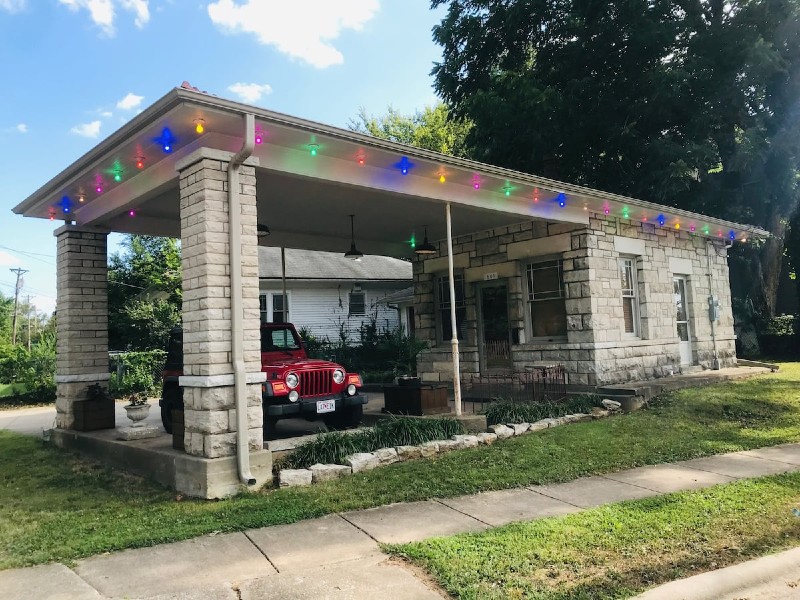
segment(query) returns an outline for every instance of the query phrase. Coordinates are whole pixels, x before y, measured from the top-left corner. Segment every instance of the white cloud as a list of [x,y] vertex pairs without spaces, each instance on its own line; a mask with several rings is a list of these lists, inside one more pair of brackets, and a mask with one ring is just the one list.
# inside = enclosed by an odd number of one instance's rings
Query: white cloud
[[242,83],[236,83],[228,87],[228,90],[239,96],[244,102],[253,103],[258,102],[263,95],[269,95],[272,91],[270,84]]
[[224,30],[233,33],[241,32],[254,34],[261,44],[274,46],[281,52],[305,61],[318,68],[324,68],[345,62],[342,53],[331,44],[345,29],[360,30],[379,11],[379,0],[294,0],[290,2],[277,2],[266,0],[247,0],[241,4],[231,0],[218,0],[207,5],[208,13],[213,23]]
[[0,8],[7,11],[11,13],[20,12],[25,8],[26,4],[26,0],[0,0]]
[[53,297],[40,295],[31,295],[31,302],[36,308],[38,312],[50,315],[56,308],[56,302]]
[[149,22],[150,17],[148,0],[122,0],[121,3],[123,8],[133,11],[135,14],[135,24],[139,29]]
[[102,121],[96,120],[89,123],[76,125],[70,129],[71,133],[90,138],[97,138],[99,135]]
[[[115,32],[114,25],[116,0],[58,0],[59,2],[74,11],[84,9],[88,10],[91,19],[95,25],[99,26],[106,35],[113,36]],[[150,20],[149,5],[149,0],[117,0],[120,6],[124,9],[133,12],[135,16],[134,22],[137,27],[141,28]],[[2,2],[7,0],[0,0]]]
[[117,102],[116,107],[123,110],[132,110],[137,108],[140,106],[143,99],[143,96],[136,95],[132,93],[128,93],[124,98]]
[[114,114],[110,111],[100,111],[100,116],[104,118],[111,118],[113,115]]
[[16,131],[20,133],[27,133],[28,131],[28,125],[25,123],[20,123],[15,126]]
[[4,251],[0,250],[0,266],[18,267],[26,263],[14,255]]

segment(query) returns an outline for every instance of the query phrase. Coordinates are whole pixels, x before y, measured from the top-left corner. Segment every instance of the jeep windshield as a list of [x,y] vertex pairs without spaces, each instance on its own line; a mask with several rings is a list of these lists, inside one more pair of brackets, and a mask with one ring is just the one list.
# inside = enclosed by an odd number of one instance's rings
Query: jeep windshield
[[266,328],[262,329],[261,338],[261,352],[270,352],[286,350],[297,350],[301,349],[300,340],[296,337],[293,328]]

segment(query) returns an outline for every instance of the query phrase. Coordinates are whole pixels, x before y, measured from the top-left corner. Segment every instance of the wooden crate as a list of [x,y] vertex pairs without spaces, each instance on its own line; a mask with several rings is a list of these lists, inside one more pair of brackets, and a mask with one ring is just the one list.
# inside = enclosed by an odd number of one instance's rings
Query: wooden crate
[[90,431],[115,428],[115,413],[114,400],[110,398],[99,400],[81,400],[74,402],[73,407],[75,419],[74,429],[78,431]]
[[384,410],[388,413],[420,416],[438,414],[449,413],[450,409],[448,401],[448,390],[446,386],[423,385],[413,386],[394,385],[392,386],[384,386]]

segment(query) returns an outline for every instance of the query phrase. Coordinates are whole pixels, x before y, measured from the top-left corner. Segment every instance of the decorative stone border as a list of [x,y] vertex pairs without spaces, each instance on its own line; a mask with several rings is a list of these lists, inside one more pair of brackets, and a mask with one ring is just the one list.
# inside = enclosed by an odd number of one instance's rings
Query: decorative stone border
[[431,457],[454,450],[476,447],[480,445],[490,445],[499,439],[505,439],[571,423],[589,421],[606,417],[621,410],[620,403],[610,400],[602,400],[603,408],[594,408],[591,414],[579,413],[552,418],[543,419],[534,423],[513,423],[492,425],[484,432],[473,435],[455,435],[449,440],[429,441],[417,446],[400,446],[392,448],[383,448],[367,453],[358,453],[348,456],[345,460],[346,465],[326,464],[315,464],[306,469],[281,469],[277,476],[279,488],[288,487],[304,486],[340,478],[355,473],[372,469],[407,460]]

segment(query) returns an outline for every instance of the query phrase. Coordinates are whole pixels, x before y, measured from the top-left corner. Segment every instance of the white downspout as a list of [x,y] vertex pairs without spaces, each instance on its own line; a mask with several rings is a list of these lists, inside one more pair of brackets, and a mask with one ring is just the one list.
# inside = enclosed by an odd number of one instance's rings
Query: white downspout
[[256,480],[251,473],[250,466],[248,425],[247,378],[243,347],[243,307],[242,284],[241,233],[241,216],[239,168],[254,150],[255,119],[253,114],[246,114],[244,140],[242,147],[238,153],[231,158],[228,168],[229,235],[231,318],[231,339],[237,430],[237,465],[240,480],[248,486],[254,485]]
[[456,301],[454,279],[454,268],[452,234],[451,211],[450,203],[446,203],[446,210],[447,240],[449,280],[450,306],[450,311],[452,335],[452,352],[454,395],[455,412],[458,417],[462,414],[461,389],[460,382],[460,368],[459,345],[457,334]]

